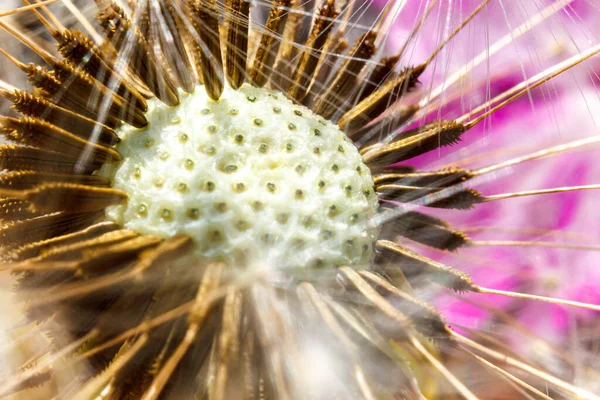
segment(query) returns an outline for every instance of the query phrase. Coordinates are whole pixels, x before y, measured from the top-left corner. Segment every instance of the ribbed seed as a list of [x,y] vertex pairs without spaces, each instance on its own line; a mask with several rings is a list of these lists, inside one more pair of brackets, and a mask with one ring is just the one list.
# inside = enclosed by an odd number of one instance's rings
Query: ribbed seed
[[119,190],[108,188],[100,188],[68,183],[45,183],[27,191],[13,193],[16,198],[25,199],[31,202],[34,210],[39,211],[52,212],[56,211],[81,212],[90,212],[104,209],[108,206],[123,202],[127,199],[127,195],[123,192]]
[[198,64],[197,68],[202,74],[202,79],[207,93],[210,98],[214,100],[218,100],[223,90],[224,80],[219,30],[218,11],[216,0],[191,0],[192,22],[194,27],[200,38],[200,43],[195,44],[196,59]]
[[342,106],[348,99],[348,97],[356,87],[358,75],[368,60],[374,53],[376,49],[374,43],[377,35],[374,31],[369,31],[358,39],[354,47],[350,52],[349,57],[340,68],[324,93],[320,95],[312,110],[325,118],[330,119]]
[[448,223],[440,219],[415,211],[406,211],[401,208],[390,203],[384,203],[389,211],[383,211],[382,216],[384,221],[380,237],[394,241],[398,235],[403,236],[409,239],[438,249],[452,251],[467,244],[468,240],[467,236],[463,233],[459,231],[451,229]]
[[383,240],[376,241],[376,248],[379,252],[377,261],[383,263],[390,262],[395,267],[400,268],[410,282],[411,278],[426,276],[433,281],[441,285],[452,289],[458,292],[475,290],[475,287],[468,275],[460,271],[437,262],[421,255],[411,250],[389,241]]
[[122,50],[124,45],[131,46],[129,62],[130,67],[144,83],[161,101],[170,106],[174,106],[179,104],[179,97],[177,93],[177,89],[171,80],[161,60],[157,59],[154,53],[149,46],[145,38],[126,16],[122,9],[113,2],[112,2],[98,14],[98,18],[107,36],[118,51]]
[[110,179],[99,175],[84,175],[58,174],[46,172],[30,171],[11,171],[0,175],[0,188],[17,190],[30,189],[39,184],[52,182],[57,183],[74,183],[91,186],[106,187],[110,187]]
[[117,161],[121,160],[121,156],[115,149],[90,142],[47,122],[41,120],[36,118],[25,117],[20,119],[0,116],[0,130],[10,139],[18,142],[22,144],[64,153],[76,159],[81,156],[84,152],[89,152],[93,159],[99,161],[105,161],[109,162],[113,160]]
[[468,129],[462,124],[452,121],[439,121],[399,134],[399,139],[391,143],[382,145],[377,143],[361,149],[361,153],[364,161],[369,167],[374,168],[382,167],[412,158],[438,148],[455,144],[460,140],[460,136]]
[[39,96],[24,91],[16,90],[14,92],[4,93],[0,92],[13,103],[13,107],[19,112],[25,115],[42,119],[47,122],[57,126],[85,140],[90,140],[92,135],[94,135],[94,142],[106,145],[111,145],[118,142],[119,138],[113,129],[94,120],[52,103]]
[[315,16],[313,27],[309,38],[305,44],[305,48],[298,62],[292,78],[293,82],[287,93],[289,97],[298,102],[302,102],[307,93],[310,84],[313,78],[318,63],[320,58],[320,53],[324,46],[333,27],[333,21],[337,15],[335,8],[335,0],[327,0],[323,6]]
[[291,0],[274,0],[265,26],[265,31],[261,36],[260,42],[257,48],[256,53],[250,74],[250,80],[254,86],[261,87],[265,85],[271,74],[280,46],[283,32],[285,28],[289,11],[286,9],[290,7]]
[[2,145],[0,148],[0,168],[11,170],[26,170],[64,174],[65,173],[72,173],[78,170],[82,173],[89,173],[99,168],[103,163],[96,162],[81,164],[75,159],[67,157],[63,154],[34,148],[25,147],[10,145]]
[[72,64],[83,69],[98,80],[107,87],[112,89],[126,100],[142,111],[147,111],[148,107],[144,97],[121,76],[115,72],[114,67],[107,56],[102,54],[100,50],[88,36],[78,30],[70,29],[66,29],[62,31],[51,31],[52,35],[58,44],[58,49],[62,56]]
[[225,44],[227,80],[232,88],[237,89],[242,85],[246,77],[247,72],[246,68],[248,43],[249,21],[249,12],[250,2],[247,0],[225,0],[225,6],[226,12],[227,40]]
[[74,243],[83,242],[87,240],[115,230],[119,228],[117,224],[111,221],[106,221],[88,227],[82,230],[77,232],[59,236],[46,240],[29,244],[19,248],[12,253],[11,256],[14,260],[21,261],[25,259],[36,257],[43,253],[47,252],[54,248],[71,245]]
[[376,118],[392,104],[416,86],[419,77],[425,69],[426,65],[422,64],[413,68],[408,68],[401,73],[394,79],[390,80],[359,103],[340,118],[338,122],[339,127],[350,135]]

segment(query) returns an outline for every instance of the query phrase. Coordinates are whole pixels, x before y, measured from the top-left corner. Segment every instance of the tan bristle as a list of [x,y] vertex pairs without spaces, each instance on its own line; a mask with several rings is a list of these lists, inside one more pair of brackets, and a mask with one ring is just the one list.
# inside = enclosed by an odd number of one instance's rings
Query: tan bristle
[[329,85],[328,89],[321,94],[313,107],[313,110],[329,120],[342,106],[346,102],[349,95],[354,89],[360,72],[368,60],[376,51],[374,44],[377,35],[374,31],[370,31],[359,38],[350,53],[347,60],[341,66],[339,70]]
[[119,6],[111,2],[98,16],[105,31],[108,38],[111,39],[112,45],[118,50],[122,50],[126,46],[132,46],[131,53],[125,56],[130,60],[129,64],[134,72],[138,75],[147,87],[162,101],[168,105],[174,106],[179,104],[179,97],[176,88],[170,78],[161,60],[157,59],[154,53],[150,48],[146,40],[128,18]]
[[460,271],[423,256],[409,249],[392,242],[384,240],[379,240],[375,245],[380,252],[379,256],[382,262],[388,262],[390,268],[400,268],[409,280],[415,277],[421,277],[425,276],[434,282],[459,292],[472,291],[476,291],[476,287],[472,282],[470,277],[466,274]]
[[118,229],[118,225],[113,222],[107,221],[92,225],[82,230],[77,232],[59,236],[46,240],[29,244],[19,248],[11,253],[11,258],[17,261],[21,261],[25,259],[36,257],[57,247],[70,245],[77,242],[81,242],[114,230]]
[[0,227],[0,245],[17,247],[41,240],[49,239],[62,234],[80,229],[87,226],[103,215],[103,212],[96,211],[87,213],[57,213],[49,214],[34,218],[6,224]]
[[281,36],[284,31],[289,13],[286,9],[291,6],[291,0],[274,0],[265,26],[265,31],[261,36],[249,77],[252,84],[258,87],[264,86],[269,79],[278,54],[281,41]]
[[383,85],[386,80],[393,74],[394,69],[398,63],[400,58],[398,54],[394,56],[388,57],[381,60],[380,65],[378,65],[371,71],[358,92],[356,97],[356,101],[359,102],[370,96],[373,92]]
[[121,156],[115,149],[92,143],[85,140],[63,129],[49,123],[36,118],[24,117],[20,119],[0,116],[0,130],[10,139],[23,144],[58,152],[63,152],[75,159],[81,156],[84,150],[90,152],[94,160],[110,162],[112,160],[117,161],[121,160]]
[[58,174],[46,172],[26,171],[11,171],[0,175],[0,188],[5,189],[19,190],[30,189],[39,184],[51,182],[72,183],[76,183],[90,186],[107,187],[110,185],[110,181],[105,177],[97,175],[85,175],[63,174]]
[[439,187],[448,187],[465,181],[471,178],[473,174],[469,171],[461,168],[448,168],[436,171],[415,171],[405,172],[399,171],[397,172],[392,169],[385,170],[381,173],[374,176],[374,182],[376,186],[385,184],[396,183],[414,186],[427,185],[431,185]]
[[11,197],[28,200],[31,204],[33,210],[46,212],[65,211],[80,213],[101,210],[112,204],[117,204],[126,200],[127,196],[125,193],[119,190],[108,188],[101,188],[71,183],[43,183],[31,189],[22,191],[6,190],[0,191],[0,194]]
[[337,15],[335,8],[335,0],[327,0],[317,14],[315,14],[313,27],[304,49],[292,77],[292,85],[287,92],[288,96],[298,102],[302,102],[307,93],[308,88],[310,85],[320,58],[320,53],[324,46],[333,27],[333,21]]
[[365,163],[374,168],[382,167],[412,158],[437,148],[454,144],[459,140],[460,136],[466,131],[466,127],[459,123],[452,121],[439,121],[431,124],[398,134],[401,138],[391,143],[382,145],[378,143],[361,149]]
[[476,204],[486,201],[486,197],[482,196],[477,190],[459,185],[447,189],[442,187],[428,187],[408,186],[392,184],[377,186],[377,193],[380,199],[400,202],[405,203],[413,203],[430,207],[438,208],[467,210],[472,208]]
[[[45,240],[45,246],[40,248],[38,244],[37,250],[41,252],[38,256],[28,259],[25,264],[41,262],[62,261],[68,261],[71,259],[81,258],[85,252],[99,248],[113,245],[130,240],[138,236],[138,234],[130,230],[123,229],[117,230],[112,229],[105,232],[106,226],[101,229],[95,229],[93,232],[87,231],[84,235],[80,234],[76,236],[77,240],[74,244],[68,241],[56,242],[52,242],[52,247],[49,247],[50,242]],[[84,239],[91,234],[96,235],[96,237]],[[73,240],[73,235],[68,236]],[[40,251],[44,248],[48,250]],[[31,249],[32,245],[27,247]]]
[[22,220],[32,218],[40,215],[40,213],[31,210],[29,201],[10,199],[0,199],[0,221],[4,222]]
[[185,92],[190,93],[194,91],[196,78],[181,34],[178,22],[181,9],[177,10],[175,3],[171,0],[161,2],[149,2],[151,9],[153,21],[157,21],[160,25],[159,30],[154,27],[158,36],[162,52],[178,84]]
[[412,90],[417,85],[419,76],[424,72],[427,64],[422,64],[416,67],[406,69],[396,77],[387,81],[386,83],[371,94],[342,116],[338,122],[339,127],[350,135],[377,117],[388,108],[390,104],[396,101],[408,92]]
[[68,158],[63,154],[40,149],[31,148],[12,145],[2,145],[0,148],[0,168],[11,170],[28,170],[44,172],[61,173],[67,174],[72,173],[79,168],[84,172],[90,172],[100,167],[101,163],[94,164],[87,163],[83,165],[78,164],[78,159]]
[[228,82],[232,88],[237,89],[242,85],[245,80],[247,72],[246,70],[248,43],[249,27],[250,23],[249,18],[250,3],[249,0],[227,0],[225,3],[227,35],[227,40],[225,44],[226,62],[225,64]]
[[454,251],[463,246],[469,244],[467,236],[463,233],[459,231],[451,229],[449,225],[443,220],[415,211],[406,211],[399,207],[395,207],[388,203],[384,203],[384,207],[388,210],[382,213],[383,223],[383,228],[380,237],[394,242],[398,236],[402,236],[417,242],[442,250]]
[[114,67],[107,57],[101,53],[100,49],[94,44],[92,40],[80,31],[70,29],[59,32],[57,30],[53,35],[58,43],[58,49],[64,58],[76,66],[82,68],[94,77],[107,87],[112,89],[115,84],[115,92],[129,102],[135,107],[143,111],[147,111],[147,104],[143,96],[124,79],[114,71]]
[[13,107],[19,112],[25,115],[42,119],[47,122],[57,126],[85,140],[92,140],[105,145],[112,145],[120,141],[115,130],[94,120],[52,103],[41,97],[19,90],[15,90],[14,92],[0,93],[13,102]]
[[190,0],[190,7],[192,11],[192,22],[201,42],[195,44],[198,64],[197,68],[202,74],[202,79],[207,93],[210,98],[214,100],[218,100],[223,90],[224,84],[224,75],[219,32],[218,10],[216,0]]

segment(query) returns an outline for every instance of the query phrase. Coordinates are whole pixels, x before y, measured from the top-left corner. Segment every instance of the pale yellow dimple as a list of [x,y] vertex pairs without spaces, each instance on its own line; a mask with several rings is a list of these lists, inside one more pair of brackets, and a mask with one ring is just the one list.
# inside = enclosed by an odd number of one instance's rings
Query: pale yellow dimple
[[148,114],[149,126],[141,131],[125,125],[118,133],[122,139],[117,148],[124,157],[121,163],[103,168],[102,174],[110,177],[114,187],[128,192],[128,203],[107,209],[108,218],[140,233],[169,237],[179,233],[190,235],[195,241],[196,254],[201,258],[224,261],[230,265],[239,267],[259,263],[275,268],[356,266],[370,263],[373,256],[372,246],[379,231],[371,219],[376,215],[377,203],[371,175],[354,146],[337,126],[323,119],[304,107],[295,105],[279,93],[245,85],[237,91],[227,87],[218,103],[210,100],[201,88],[191,95],[183,95],[181,105],[171,108],[155,100],[150,101]]

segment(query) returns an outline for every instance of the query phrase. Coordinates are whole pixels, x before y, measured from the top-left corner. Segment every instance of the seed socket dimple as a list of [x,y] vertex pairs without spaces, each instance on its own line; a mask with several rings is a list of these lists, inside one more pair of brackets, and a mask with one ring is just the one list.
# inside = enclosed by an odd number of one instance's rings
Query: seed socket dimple
[[211,145],[212,146],[207,146],[205,149],[205,153],[208,155],[214,155],[216,153],[216,149],[215,147]]
[[156,178],[155,177],[154,184],[157,187],[162,187],[164,185],[165,179],[163,176],[160,176]]
[[171,210],[164,208],[161,212],[161,218],[167,220],[171,219],[172,218],[172,214]]
[[266,184],[268,190],[272,192],[274,192],[276,188],[276,185],[273,183],[269,182],[268,184],[267,182],[267,186]]
[[286,145],[286,149],[289,153],[290,152],[293,150],[293,145],[291,143],[287,143]]
[[339,170],[339,166],[337,164],[333,164],[331,168],[334,172],[338,172]]
[[342,145],[340,145],[338,146],[338,150],[340,153],[344,153],[344,149]]
[[301,111],[299,110],[294,110],[294,114],[298,116],[302,116],[303,115]]
[[235,165],[229,164],[231,165],[226,165],[224,169],[226,171],[224,172],[231,173],[237,171],[238,167]]
[[247,96],[247,100],[251,102],[255,102],[256,101],[256,97],[251,95],[249,96]]
[[200,210],[197,208],[191,208],[187,210],[187,216],[191,219],[198,219],[200,216]]
[[300,164],[295,167],[295,171],[300,174],[301,173],[304,171],[304,167]]
[[259,201],[254,201],[256,202],[253,202],[252,206],[255,211],[262,211],[264,207],[264,205],[263,203]]
[[187,191],[188,187],[188,185],[184,183],[179,183],[177,187],[177,190],[182,193]]
[[213,134],[217,132],[217,126],[213,125],[209,125],[207,128],[208,133]]
[[133,176],[136,178],[140,178],[141,176],[141,168],[139,167],[135,167],[134,170]]
[[313,131],[315,136],[321,136],[321,131],[319,129],[315,128],[314,129]]
[[319,147],[315,147],[313,150],[313,153],[318,155],[319,153],[320,155],[320,149]]
[[299,199],[302,198],[303,198],[303,191],[299,189],[295,191],[295,197]]
[[233,185],[233,189],[234,191],[239,193],[244,191],[245,189],[245,185],[242,183],[237,183]]
[[206,108],[205,108],[201,110],[201,114],[206,115],[208,115],[210,113],[210,109]]
[[352,214],[350,218],[350,221],[353,223],[357,222],[359,218],[359,215],[357,214]]
[[210,240],[213,241],[219,241],[222,239],[222,235],[220,231],[219,230],[215,230],[210,233]]
[[324,188],[326,184],[325,181],[322,180],[318,182],[318,187],[322,189],[323,188]]
[[178,116],[176,116],[172,118],[170,122],[171,122],[171,124],[175,125],[181,123],[181,118]]
[[277,221],[281,224],[285,224],[288,220],[288,214],[284,213],[279,213],[277,217]]
[[288,129],[290,130],[294,130],[296,129],[296,125],[293,123],[289,123],[288,125]]
[[241,220],[236,222],[236,228],[240,231],[245,231],[249,226],[248,222],[244,220]]
[[193,169],[194,165],[194,164],[193,160],[189,159],[186,159],[184,163],[186,169]]
[[185,133],[181,133],[179,137],[180,141],[183,142],[187,142],[189,140],[189,136]]
[[266,153],[268,149],[268,145],[263,143],[264,144],[260,144],[259,148],[259,152],[262,153]]
[[242,143],[244,140],[244,136],[240,134],[239,134],[235,136],[235,141],[238,143]]
[[281,108],[277,107],[273,107],[272,109],[274,113],[279,114],[277,113],[281,113]]
[[137,211],[140,216],[146,216],[147,214],[148,208],[146,204],[143,203],[139,205]]
[[261,238],[262,240],[265,244],[269,244],[273,243],[273,235],[266,233],[267,234],[263,234]]
[[234,109],[229,110],[228,114],[232,116],[238,115],[239,111],[237,109],[233,108]]
[[215,189],[216,185],[214,182],[210,181],[207,181],[205,185],[207,191],[211,192],[212,191]]
[[258,118],[255,118],[253,122],[254,124],[254,125],[258,126],[262,126],[263,124],[263,120]]
[[227,203],[223,202],[219,202],[215,204],[215,209],[219,212],[223,213],[223,212],[227,211]]

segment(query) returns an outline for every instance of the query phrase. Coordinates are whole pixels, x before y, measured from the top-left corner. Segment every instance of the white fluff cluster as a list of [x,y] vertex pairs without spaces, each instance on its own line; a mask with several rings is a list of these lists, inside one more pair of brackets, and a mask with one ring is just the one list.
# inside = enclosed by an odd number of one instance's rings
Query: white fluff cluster
[[147,127],[141,130],[125,126],[118,131],[122,140],[117,147],[123,156],[123,162],[105,168],[102,173],[110,177],[114,188],[124,190],[129,196],[128,203],[109,208],[107,214],[110,219],[140,233],[169,237],[181,232],[195,238],[197,254],[203,258],[242,267],[256,262],[277,268],[355,266],[367,264],[372,260],[374,242],[379,231],[372,221],[378,205],[371,174],[354,145],[336,125],[319,117],[305,107],[294,104],[279,93],[246,85],[236,91],[227,86],[219,102],[212,101],[201,87],[189,95],[182,94],[181,105],[171,108],[156,100],[150,100]]

